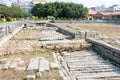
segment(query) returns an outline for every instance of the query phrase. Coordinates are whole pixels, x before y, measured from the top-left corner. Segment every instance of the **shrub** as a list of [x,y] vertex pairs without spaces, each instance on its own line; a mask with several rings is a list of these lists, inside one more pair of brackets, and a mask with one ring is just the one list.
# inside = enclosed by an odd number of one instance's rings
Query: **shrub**
[[13,21],[16,21],[16,18],[13,18]]
[[38,20],[38,17],[36,15],[35,19]]
[[32,16],[32,19],[35,20],[35,16]]
[[6,21],[11,21],[13,19],[10,17],[5,18],[8,20]]
[[7,21],[6,18],[1,18],[2,23],[3,22],[6,22]]
[[43,20],[43,17],[40,17],[41,20]]

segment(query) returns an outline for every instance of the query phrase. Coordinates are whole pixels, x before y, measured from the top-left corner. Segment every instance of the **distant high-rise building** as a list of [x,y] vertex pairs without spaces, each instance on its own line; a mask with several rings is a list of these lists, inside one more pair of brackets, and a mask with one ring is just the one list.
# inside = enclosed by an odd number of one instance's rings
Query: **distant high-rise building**
[[105,5],[99,5],[101,6],[96,6],[95,9],[97,11],[105,11],[106,9]]
[[16,3],[18,6],[26,12],[31,12],[31,10],[35,4],[42,3],[40,4],[45,4],[46,2],[46,0],[27,0],[23,1],[21,0],[17,0]]
[[46,0],[33,0],[33,3],[34,5],[40,3],[45,4],[46,2]]
[[110,6],[107,10],[108,11],[113,11],[111,12],[120,11],[120,5],[112,5],[114,6]]

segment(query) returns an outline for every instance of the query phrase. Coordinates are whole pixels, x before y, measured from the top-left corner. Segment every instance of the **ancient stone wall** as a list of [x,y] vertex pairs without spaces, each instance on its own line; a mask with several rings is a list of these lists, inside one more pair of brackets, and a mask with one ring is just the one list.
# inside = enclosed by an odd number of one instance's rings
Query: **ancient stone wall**
[[59,26],[55,24],[50,24],[47,26],[52,27],[58,27],[58,29],[59,27],[58,32],[64,33],[63,34],[71,36],[73,38],[80,38],[84,39],[89,37],[96,38],[100,37],[101,35],[99,32],[95,31],[89,31],[84,29],[83,31],[83,29],[79,30],[79,32],[75,30],[76,29],[69,27],[71,26],[67,27],[69,26],[63,27]]
[[112,46],[106,43],[99,41],[98,41],[94,39],[89,39],[91,38],[85,40],[89,42],[93,44],[92,45],[93,50],[94,50],[100,54],[116,62],[120,64],[120,49]]

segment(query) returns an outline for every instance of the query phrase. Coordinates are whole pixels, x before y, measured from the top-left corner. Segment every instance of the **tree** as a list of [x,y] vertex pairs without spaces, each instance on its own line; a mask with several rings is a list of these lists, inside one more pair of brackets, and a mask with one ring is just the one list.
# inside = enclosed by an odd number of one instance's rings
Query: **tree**
[[70,3],[59,2],[56,2],[52,3],[40,4],[42,3],[38,4],[36,4],[33,8],[31,12],[34,16],[42,17],[53,16],[57,18],[59,17],[60,18],[83,18],[87,17],[88,10],[87,9],[87,8],[80,4]]
[[13,4],[11,7],[8,7],[4,5],[0,5],[0,14],[4,14],[8,17],[15,17],[26,16],[28,14],[26,13],[21,9],[17,6]]

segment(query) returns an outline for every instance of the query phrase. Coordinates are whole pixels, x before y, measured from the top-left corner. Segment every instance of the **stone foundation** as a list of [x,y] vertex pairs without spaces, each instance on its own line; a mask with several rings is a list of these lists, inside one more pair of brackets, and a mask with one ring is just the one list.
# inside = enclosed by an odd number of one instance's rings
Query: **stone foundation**
[[89,42],[93,44],[92,45],[93,50],[94,50],[100,54],[104,57],[104,56],[109,58],[111,60],[115,61],[115,62],[120,64],[120,49],[112,46],[104,42],[98,41],[94,39],[87,39],[85,40]]

